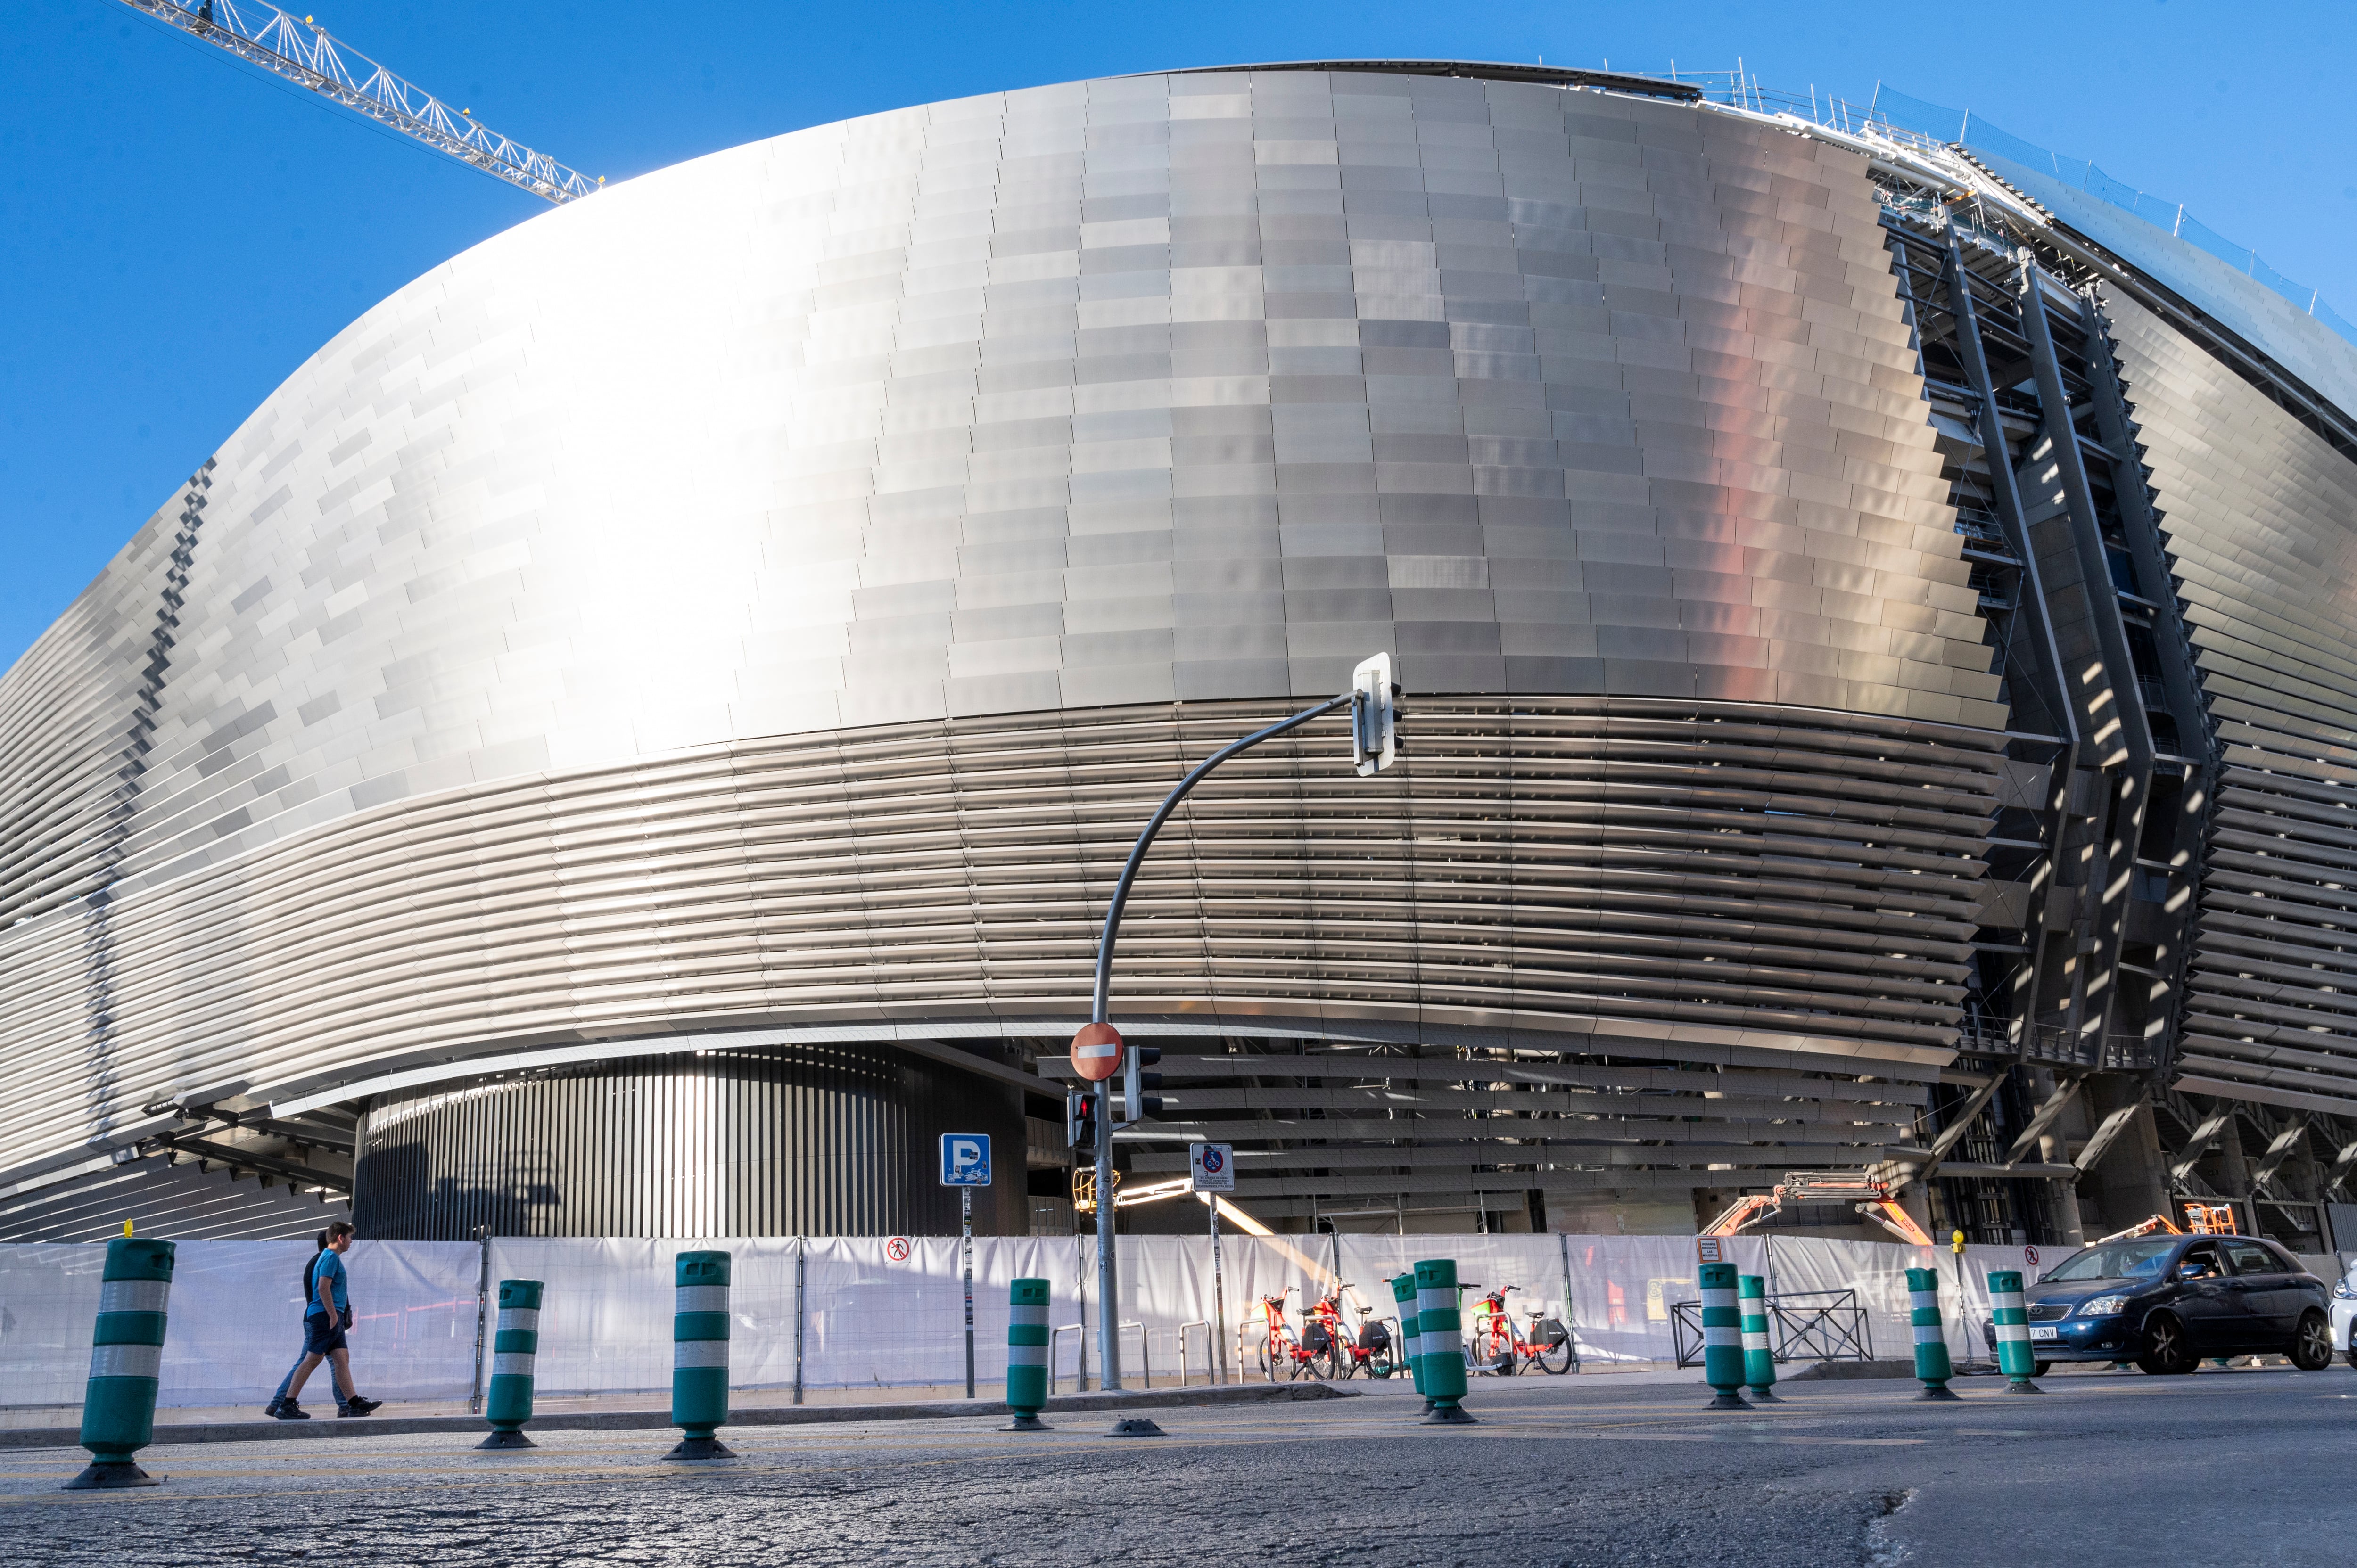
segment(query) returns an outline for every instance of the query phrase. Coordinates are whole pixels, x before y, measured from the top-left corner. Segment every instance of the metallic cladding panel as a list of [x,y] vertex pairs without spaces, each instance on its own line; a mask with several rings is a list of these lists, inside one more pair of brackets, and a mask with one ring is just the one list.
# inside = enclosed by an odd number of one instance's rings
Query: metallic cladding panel
[[[189,878],[125,908],[115,982],[124,1084],[237,1082],[277,1093],[519,1047],[799,1023],[855,1028],[885,1021],[1077,1018],[1085,1007],[1097,922],[1136,827],[1191,763],[1286,708],[1264,701],[945,721],[754,741],[623,767],[511,781],[380,809],[253,854],[239,877]],[[1554,1047],[1721,1060],[1734,1047],[1803,1054],[1836,1071],[1946,1062],[1975,921],[1978,859],[2002,764],[1988,734],[1755,704],[1537,697],[1415,699],[1402,723],[1405,761],[1372,781],[1349,772],[1340,718],[1265,745],[1200,787],[1156,845],[1130,902],[1114,988],[1124,1016],[1192,1015],[1261,1033],[1366,1018],[1425,1029],[1527,1030]],[[14,1061],[71,1061],[81,1045],[80,999],[70,983],[4,1019]],[[36,1094],[0,1103],[14,1139],[52,1147],[84,1126],[79,1107]]]
[[[354,1214],[364,1235],[396,1240],[469,1240],[479,1225],[503,1236],[654,1236],[943,1234],[957,1230],[959,1202],[936,1182],[935,1141],[942,1132],[988,1133],[1002,1149],[1020,1149],[1024,1129],[1016,1093],[875,1047],[818,1046],[788,1052],[713,1052],[544,1072],[452,1090],[425,1090],[376,1097],[363,1123]],[[1018,1160],[1008,1178],[976,1195],[975,1229],[983,1234],[1025,1234],[1028,1218]]]
[[[1552,854],[1616,866],[1609,898],[1527,905],[1468,895],[1479,939],[1432,945],[1403,913],[1345,970],[1287,917],[1249,940],[1236,923],[1150,987],[1161,1006],[1373,1010],[1713,1038],[1766,1035],[1941,1056],[1954,995],[1987,736],[2004,725],[1862,160],[1835,147],[1678,107],[1523,83],[1281,70],[1085,82],[934,105],[802,132],[671,168],[521,225],[403,289],[322,349],[231,437],[190,494],[166,509],[0,684],[1,1169],[121,1134],[157,1095],[280,1082],[490,1039],[618,1038],[730,1019],[933,1015],[1064,1005],[1085,983],[1084,901],[1195,728],[1196,704],[1329,693],[1365,652],[1389,647],[1411,693],[1456,694],[1445,755],[1483,758],[1453,789],[1474,881],[1521,875],[1524,822]],[[1526,723],[1572,766],[1701,800],[1694,728],[1743,703],[1761,735],[1798,734],[1835,815],[1888,803],[1880,741],[1899,734],[1930,777],[1924,849],[1761,862],[1725,898],[1651,897],[1698,875],[1598,824],[1602,782],[1499,805]],[[1006,843],[958,839],[967,741],[1011,726],[1043,764],[1069,744],[1082,773],[1025,775]],[[1759,934],[1774,950],[1754,993],[1691,972],[1695,948]],[[759,868],[824,840],[834,876],[789,891]],[[692,940],[649,912],[683,897],[709,916]],[[1851,972],[1878,921],[1905,961]],[[781,899],[835,935],[768,927]],[[81,1104],[28,1089],[87,1079]]]
[[2037,170],[1975,148],[1972,156],[2065,222],[2140,272],[2160,283],[2280,364],[2352,417],[2357,417],[2357,347],[2245,271],[2097,196]]
[[2186,1088],[2272,1104],[2357,1112],[2357,467],[2128,298],[2105,298],[2179,583],[2179,595],[2207,693],[2220,768],[2187,986],[2179,1065]]

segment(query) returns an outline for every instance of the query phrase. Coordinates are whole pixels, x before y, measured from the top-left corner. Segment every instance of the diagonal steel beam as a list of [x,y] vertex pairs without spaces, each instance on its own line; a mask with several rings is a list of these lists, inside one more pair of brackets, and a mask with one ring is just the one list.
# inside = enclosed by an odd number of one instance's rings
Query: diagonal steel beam
[[2114,1111],[2105,1118],[2072,1163],[2083,1173],[2091,1171],[2108,1151],[2110,1146],[2138,1113],[2150,1103],[2150,1096],[2147,1090],[2131,1102]]
[[2211,1112],[2194,1129],[2188,1142],[2179,1152],[2179,1157],[2169,1166],[2172,1184],[2182,1185],[2190,1177],[2209,1142],[2227,1127],[2233,1112],[2230,1107]]
[[1928,1182],[1933,1176],[1947,1152],[1962,1140],[2002,1085],[2009,1069],[2001,1068],[1983,1082],[1932,1142],[1927,1161],[1911,1174],[1901,1171],[1891,1180],[1891,1190],[1895,1195],[1911,1181]]
[[2260,1162],[2252,1174],[2252,1182],[2255,1188],[2270,1185],[2276,1173],[2287,1159],[2308,1130],[2308,1122],[2305,1117],[2294,1113],[2287,1126],[2273,1138]]
[[2028,1153],[2035,1151],[2040,1139],[2052,1126],[2078,1093],[2085,1080],[2081,1076],[2058,1080],[2054,1090],[2040,1106],[2007,1152],[2004,1163],[2007,1165],[2018,1164]]

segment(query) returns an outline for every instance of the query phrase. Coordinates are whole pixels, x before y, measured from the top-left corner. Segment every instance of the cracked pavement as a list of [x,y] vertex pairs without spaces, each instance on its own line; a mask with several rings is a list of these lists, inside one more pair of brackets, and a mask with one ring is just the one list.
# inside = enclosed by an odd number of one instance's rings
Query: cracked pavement
[[113,1566],[127,1551],[178,1564],[1104,1563],[1268,1557],[1293,1568],[1334,1563],[1706,1565],[1747,1568],[2135,1562],[2183,1554],[2187,1524],[2214,1531],[2220,1498],[2247,1516],[2233,1536],[2238,1560],[2277,1564],[2346,1564],[2357,1520],[2340,1455],[2357,1402],[2357,1374],[2214,1369],[2177,1380],[2121,1373],[2052,1377],[2044,1398],[2006,1395],[1996,1379],[1959,1379],[1962,1404],[1926,1405],[1902,1382],[1789,1383],[1783,1403],[1744,1413],[1706,1412],[1697,1383],[1605,1376],[1475,1380],[1473,1428],[1425,1428],[1401,1386],[1318,1403],[1151,1412],[1168,1436],[1112,1440],[1106,1416],[1058,1416],[1051,1434],[1014,1434],[982,1418],[724,1431],[738,1460],[667,1465],[663,1432],[550,1433],[529,1453],[478,1454],[472,1437],[438,1434],[150,1447],[141,1462],[164,1486],[114,1493],[61,1493],[85,1455],[57,1449],[0,1453],[0,1562]]

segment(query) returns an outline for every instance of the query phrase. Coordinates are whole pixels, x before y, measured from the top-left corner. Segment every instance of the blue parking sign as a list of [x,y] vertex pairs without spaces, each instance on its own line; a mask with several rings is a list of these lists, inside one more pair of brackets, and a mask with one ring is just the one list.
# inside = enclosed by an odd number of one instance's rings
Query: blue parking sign
[[990,1139],[988,1135],[946,1133],[940,1136],[940,1185],[956,1187],[985,1187],[991,1185]]

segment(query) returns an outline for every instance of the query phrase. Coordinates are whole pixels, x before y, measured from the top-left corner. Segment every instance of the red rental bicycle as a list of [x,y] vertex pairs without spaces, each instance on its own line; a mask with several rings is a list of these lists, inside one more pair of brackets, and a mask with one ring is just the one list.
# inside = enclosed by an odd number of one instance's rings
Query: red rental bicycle
[[1342,1293],[1355,1288],[1351,1282],[1341,1282],[1308,1312],[1312,1326],[1304,1332],[1305,1344],[1323,1365],[1320,1375],[1331,1380],[1347,1380],[1363,1370],[1372,1378],[1389,1378],[1396,1369],[1390,1330],[1383,1322],[1372,1316],[1362,1303],[1358,1305],[1359,1325],[1354,1334],[1346,1327],[1343,1318]]
[[1534,1364],[1551,1375],[1561,1375],[1577,1364],[1577,1352],[1571,1335],[1560,1321],[1544,1316],[1540,1309],[1526,1310],[1530,1332],[1526,1335],[1516,1326],[1504,1298],[1522,1287],[1508,1285],[1484,1292],[1471,1319],[1471,1332],[1464,1350],[1469,1368],[1509,1376]]
[[1260,1297],[1265,1321],[1265,1334],[1256,1348],[1258,1369],[1271,1383],[1282,1377],[1287,1380],[1297,1380],[1305,1369],[1311,1368],[1312,1355],[1294,1332],[1286,1317],[1286,1299],[1298,1287],[1289,1285],[1275,1295]]

